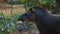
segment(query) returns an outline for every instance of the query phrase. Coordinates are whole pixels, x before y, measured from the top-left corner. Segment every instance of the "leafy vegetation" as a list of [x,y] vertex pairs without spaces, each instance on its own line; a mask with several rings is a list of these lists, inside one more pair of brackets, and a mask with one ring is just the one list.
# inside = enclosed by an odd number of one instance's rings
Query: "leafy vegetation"
[[[15,28],[16,28],[15,25],[18,18],[18,17],[24,13],[26,13],[24,11],[16,14],[9,14],[8,16],[4,16],[3,13],[0,13],[0,34],[4,34],[16,31]],[[29,27],[33,24],[28,24],[28,22],[22,24],[24,28],[23,31],[27,30],[25,29],[29,29]]]

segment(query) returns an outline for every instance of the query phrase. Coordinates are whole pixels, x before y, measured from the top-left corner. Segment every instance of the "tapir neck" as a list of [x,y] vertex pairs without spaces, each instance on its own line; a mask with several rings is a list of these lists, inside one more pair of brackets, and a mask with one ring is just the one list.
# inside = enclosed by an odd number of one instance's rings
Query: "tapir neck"
[[47,18],[48,14],[43,14],[45,15],[38,15],[36,16],[36,20],[34,21],[39,22],[45,22]]

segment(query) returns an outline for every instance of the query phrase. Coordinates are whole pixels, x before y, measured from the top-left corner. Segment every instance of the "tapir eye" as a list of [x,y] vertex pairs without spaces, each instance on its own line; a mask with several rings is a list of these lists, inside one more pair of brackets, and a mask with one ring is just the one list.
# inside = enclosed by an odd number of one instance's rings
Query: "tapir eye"
[[28,12],[27,13],[28,16],[32,15],[32,12],[30,11]]

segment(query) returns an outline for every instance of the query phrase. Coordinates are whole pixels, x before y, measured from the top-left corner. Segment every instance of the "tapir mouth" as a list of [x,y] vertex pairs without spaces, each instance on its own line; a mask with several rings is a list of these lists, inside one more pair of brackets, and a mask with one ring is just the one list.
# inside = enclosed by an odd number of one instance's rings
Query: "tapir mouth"
[[28,21],[24,21],[20,20],[21,21],[17,21],[16,24],[21,24],[26,23],[31,21],[26,20]]

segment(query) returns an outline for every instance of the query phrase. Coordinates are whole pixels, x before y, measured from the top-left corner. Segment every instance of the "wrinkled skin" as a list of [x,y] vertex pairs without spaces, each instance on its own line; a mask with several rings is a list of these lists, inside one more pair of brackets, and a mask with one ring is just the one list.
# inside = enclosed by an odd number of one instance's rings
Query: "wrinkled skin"
[[36,22],[36,24],[40,32],[40,34],[60,34],[60,16],[53,15],[46,12],[43,8],[39,7],[33,7],[31,8],[25,13],[18,18],[18,21],[21,21],[19,20],[23,21],[27,21],[27,20]]

